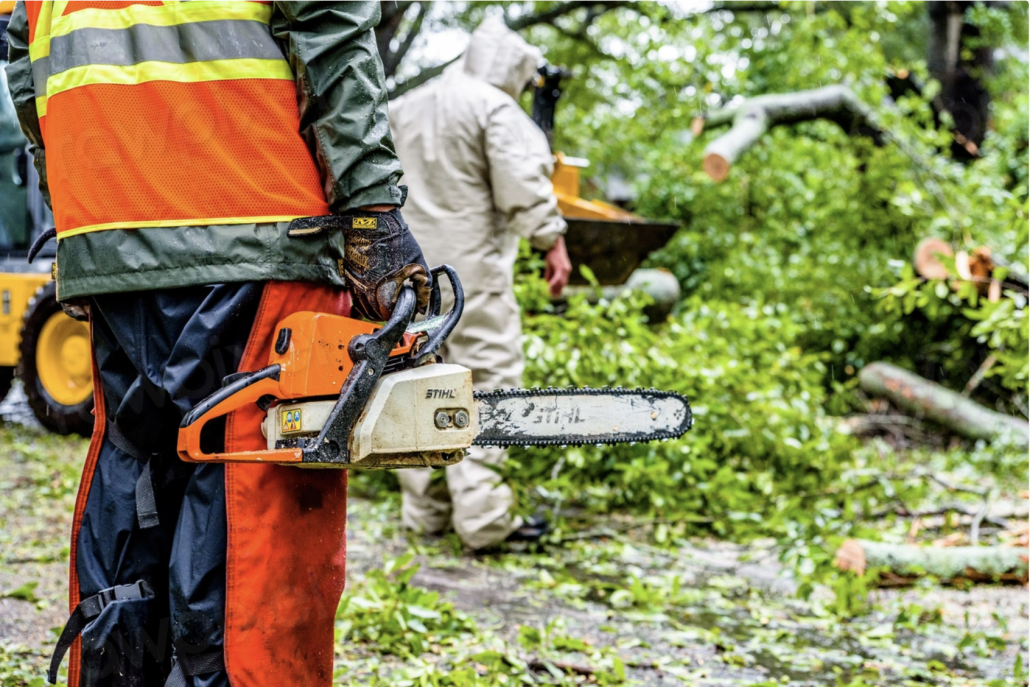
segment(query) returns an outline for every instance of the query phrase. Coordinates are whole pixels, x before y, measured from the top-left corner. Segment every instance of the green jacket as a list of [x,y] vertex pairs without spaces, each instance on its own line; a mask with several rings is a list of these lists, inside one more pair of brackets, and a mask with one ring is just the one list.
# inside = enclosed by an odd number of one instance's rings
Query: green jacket
[[[319,167],[331,213],[376,204],[403,205],[406,190],[396,184],[402,175],[388,123],[386,82],[373,31],[381,16],[379,2],[275,2],[270,27],[296,75],[301,132]],[[338,268],[338,259],[343,257],[343,238],[339,232],[324,232],[305,238],[287,238],[286,223],[270,223],[97,231],[59,240],[56,275],[60,300],[104,293],[171,288],[210,283],[277,280],[308,281],[345,285]],[[6,68],[9,86],[23,132],[30,140],[43,194],[49,204],[44,146],[36,113],[32,72],[28,51],[28,26],[24,6],[20,2],[12,15],[8,32],[10,61]]]

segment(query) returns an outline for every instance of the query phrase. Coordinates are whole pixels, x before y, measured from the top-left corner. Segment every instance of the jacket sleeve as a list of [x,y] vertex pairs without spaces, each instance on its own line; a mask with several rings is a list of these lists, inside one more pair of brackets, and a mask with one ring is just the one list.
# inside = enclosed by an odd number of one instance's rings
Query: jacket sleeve
[[490,112],[486,130],[485,146],[489,165],[489,172],[495,206],[504,217],[507,230],[527,239],[535,249],[548,250],[566,230],[566,224],[559,212],[550,177],[553,170],[553,160],[544,135],[515,102],[511,101]]
[[380,18],[379,2],[276,2],[271,23],[272,33],[283,45],[297,81],[301,133],[311,149],[322,175],[326,197],[333,213],[361,206],[379,204],[402,205],[406,194],[398,184],[402,173],[389,128],[386,81],[373,30]]
[[19,2],[13,11],[7,31],[9,47],[9,63],[5,68],[7,83],[22,131],[29,141],[30,149],[39,178],[39,188],[48,206],[50,205],[50,196],[48,192],[44,143],[36,110],[35,91],[28,48],[29,37],[28,22],[24,4]]

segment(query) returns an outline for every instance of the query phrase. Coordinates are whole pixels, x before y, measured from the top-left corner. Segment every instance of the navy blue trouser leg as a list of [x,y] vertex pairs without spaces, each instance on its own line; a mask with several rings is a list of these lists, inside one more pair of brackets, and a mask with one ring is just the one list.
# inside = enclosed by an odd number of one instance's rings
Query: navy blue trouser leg
[[[112,587],[145,580],[155,592],[154,597],[111,602],[82,632],[82,687],[160,687],[170,672],[173,656],[204,653],[222,647],[224,626],[226,533],[223,467],[180,462],[175,451],[178,424],[193,405],[219,387],[223,376],[237,371],[263,289],[261,284],[234,284],[97,296],[92,304],[94,343],[108,422],[80,527],[76,563],[82,599]],[[142,529],[137,516],[136,485],[145,463],[139,456],[148,457],[159,524]],[[216,687],[229,684],[223,671],[185,678],[193,687]],[[224,425],[213,424],[203,439],[215,450],[223,440]]]

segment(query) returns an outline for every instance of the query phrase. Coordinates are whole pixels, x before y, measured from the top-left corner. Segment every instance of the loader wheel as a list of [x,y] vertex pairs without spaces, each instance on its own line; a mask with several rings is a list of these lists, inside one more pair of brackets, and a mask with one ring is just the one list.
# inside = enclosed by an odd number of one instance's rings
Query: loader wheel
[[23,383],[29,405],[37,419],[49,430],[64,435],[75,433],[87,437],[92,434],[93,387],[89,329],[87,324],[73,319],[64,313],[56,299],[56,285],[51,282],[39,288],[28,305],[21,336],[18,374]]
[[0,366],[0,403],[4,400],[9,392],[11,387],[15,372],[15,367]]

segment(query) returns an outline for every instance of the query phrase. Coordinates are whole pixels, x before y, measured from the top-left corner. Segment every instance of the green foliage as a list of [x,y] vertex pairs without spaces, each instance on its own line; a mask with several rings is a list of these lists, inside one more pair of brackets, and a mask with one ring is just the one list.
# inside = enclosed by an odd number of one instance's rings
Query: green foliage
[[25,583],[18,587],[9,591],[0,592],[0,598],[8,598],[26,601],[34,603],[40,600],[35,594],[35,590],[38,586],[38,581],[31,581]]
[[0,687],[43,687],[46,683],[40,667],[48,657],[45,650],[33,649],[13,644],[3,639],[0,643]]
[[548,491],[563,492],[601,508],[630,507],[655,513],[703,513],[710,527],[723,535],[755,527],[778,495],[817,489],[837,478],[852,441],[834,431],[824,419],[823,357],[804,353],[795,343],[799,329],[780,305],[703,302],[699,297],[686,301],[681,314],[657,329],[647,325],[641,310],[646,297],[635,294],[593,306],[581,298],[573,299],[563,317],[544,312],[524,318],[527,385],[645,386],[677,391],[692,399],[696,426],[683,440],[633,446],[538,449],[512,452],[513,483],[542,484]]
[[915,277],[906,265],[900,282],[878,294],[883,300],[883,309],[889,313],[900,313],[907,316],[919,310],[930,321],[963,318],[968,322],[963,329],[965,336],[986,347],[997,361],[984,373],[987,378],[996,378],[1001,386],[1023,398],[1027,395],[1028,371],[1028,336],[1027,297],[1025,293],[1009,290],[1004,291],[1000,300],[994,303],[980,296],[974,283],[968,282],[948,282],[937,280],[928,281]]
[[409,552],[394,560],[387,560],[382,569],[371,571],[359,590],[345,593],[337,610],[337,619],[342,621],[338,626],[342,641],[368,644],[376,652],[401,656],[417,656],[425,652],[429,643],[457,642],[461,636],[475,631],[475,627],[465,614],[456,611],[451,603],[442,601],[437,592],[430,592],[409,582],[420,566],[412,563],[415,554]]
[[[964,246],[986,244],[1008,261],[1026,264],[1027,60],[1016,56],[998,60],[994,73],[983,75],[992,94],[994,125],[982,147],[983,158],[965,166],[940,153],[952,142],[947,115],[936,129],[929,101],[938,93],[922,61],[928,27],[922,3],[831,3],[816,10],[804,3],[780,3],[780,11],[691,13],[676,7],[644,3],[600,16],[582,40],[541,26],[530,37],[545,44],[548,60],[570,66],[574,73],[559,111],[556,148],[593,160],[592,176],[603,186],[607,174],[635,180],[641,214],[679,220],[684,228],[651,262],[675,273],[686,292],[717,302],[783,304],[800,329],[795,342],[807,351],[826,353],[827,382],[849,379],[867,362],[889,359],[956,386],[962,386],[985,356],[963,320],[907,318],[897,311],[885,314],[865,287],[884,288],[896,282],[895,264],[908,261],[918,240],[934,234]],[[822,120],[774,129],[736,162],[727,182],[715,185],[700,170],[704,148],[721,130],[712,130],[695,139],[689,130],[691,117],[751,95],[809,89],[837,83],[848,83],[892,135],[883,148]],[[981,42],[1026,55],[1026,5],[1004,9],[976,7],[969,19],[981,27]],[[927,85],[923,94],[887,101],[886,74],[903,69]]]

